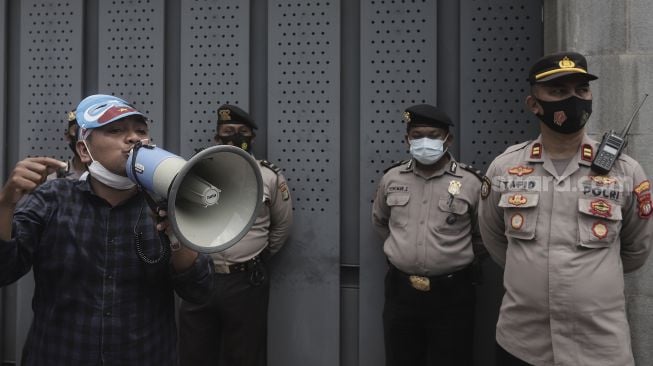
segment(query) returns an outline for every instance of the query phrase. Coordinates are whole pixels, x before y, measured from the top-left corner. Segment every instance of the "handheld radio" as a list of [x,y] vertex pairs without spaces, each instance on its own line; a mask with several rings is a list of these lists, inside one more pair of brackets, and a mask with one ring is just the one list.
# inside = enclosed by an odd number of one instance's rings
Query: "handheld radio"
[[613,130],[605,133],[591,166],[591,169],[599,174],[603,175],[608,173],[627,144],[626,138],[633,121],[649,94],[645,94],[642,101],[634,112],[629,121],[620,134],[616,134]]

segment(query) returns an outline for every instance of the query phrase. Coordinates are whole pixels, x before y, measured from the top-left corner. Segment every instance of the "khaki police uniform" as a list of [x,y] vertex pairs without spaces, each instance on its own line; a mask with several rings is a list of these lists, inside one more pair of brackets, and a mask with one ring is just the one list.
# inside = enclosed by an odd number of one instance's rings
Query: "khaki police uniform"
[[448,165],[429,176],[425,176],[416,169],[412,160],[389,170],[380,181],[377,191],[372,213],[374,227],[381,237],[385,239],[383,249],[390,263],[403,272],[423,276],[435,276],[452,273],[467,267],[474,259],[473,243],[482,246],[476,218],[481,182],[476,174],[462,168],[464,165],[452,160]]
[[380,181],[374,202],[372,215],[374,227],[384,240],[383,249],[390,265],[385,280],[385,301],[383,313],[386,365],[472,365],[475,298],[472,265],[475,257],[473,243],[482,247],[477,224],[476,215],[481,186],[480,174],[457,162],[447,153],[451,161],[438,170],[427,175],[416,167],[413,159],[388,170]]
[[292,222],[292,202],[286,180],[277,167],[266,161],[259,161],[259,167],[263,182],[263,203],[252,227],[242,239],[235,245],[221,252],[211,253],[215,266],[215,272],[220,273],[230,273],[229,267],[235,264],[247,262],[260,255],[264,250],[268,251],[267,256],[279,251],[288,237]]
[[504,278],[505,292],[496,331],[497,343],[511,354],[530,364],[571,366],[590,365],[634,365],[624,295],[624,272],[633,271],[644,264],[650,249],[652,236],[650,183],[640,165],[627,155],[621,155],[608,175],[598,177],[590,168],[598,143],[585,136],[577,154],[560,175],[543,147],[540,139],[510,147],[490,164],[483,187],[479,213],[480,229],[487,249],[495,261],[505,267]]
[[279,251],[288,237],[292,222],[292,201],[287,183],[279,168],[264,160],[258,163],[263,182],[263,203],[252,227],[238,243],[222,252],[211,254],[215,267],[213,295],[208,303],[199,305],[186,302],[182,302],[180,310],[180,366],[226,365],[255,366],[263,362],[266,356],[268,309],[270,284],[267,270],[266,259],[271,255]]

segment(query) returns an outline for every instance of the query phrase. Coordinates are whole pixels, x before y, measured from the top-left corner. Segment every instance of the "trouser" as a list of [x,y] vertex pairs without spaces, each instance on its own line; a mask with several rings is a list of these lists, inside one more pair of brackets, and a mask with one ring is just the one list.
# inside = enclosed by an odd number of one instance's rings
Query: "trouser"
[[531,366],[531,365],[514,356],[508,352],[497,343],[496,342],[495,353],[496,366]]
[[429,291],[419,291],[411,286],[408,276],[391,266],[385,278],[385,304],[383,312],[384,335],[387,366],[460,366],[473,365],[473,335],[475,304],[475,288],[472,284],[468,270],[450,278],[444,277],[432,278]]
[[265,275],[263,281],[259,283],[260,278],[252,280],[252,271],[229,274],[214,274],[214,284],[211,299],[205,304],[193,304],[182,300],[179,315],[179,354],[181,366],[260,366],[266,364],[267,342],[267,315],[270,285],[265,265],[260,264],[258,270],[262,270]]

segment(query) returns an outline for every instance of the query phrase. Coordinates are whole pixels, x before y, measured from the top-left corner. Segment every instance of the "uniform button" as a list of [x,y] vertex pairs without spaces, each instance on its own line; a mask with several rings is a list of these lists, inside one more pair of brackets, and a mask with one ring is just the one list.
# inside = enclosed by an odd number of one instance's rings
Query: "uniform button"
[[107,279],[111,279],[109,280],[113,279],[113,276],[112,275],[107,275]]
[[424,221],[422,220],[421,219],[420,224],[424,224]]
[[105,312],[105,316],[108,316],[106,317],[111,316],[111,312],[110,311],[106,311],[108,312]]
[[423,204],[426,204],[427,202],[427,200],[423,200]]

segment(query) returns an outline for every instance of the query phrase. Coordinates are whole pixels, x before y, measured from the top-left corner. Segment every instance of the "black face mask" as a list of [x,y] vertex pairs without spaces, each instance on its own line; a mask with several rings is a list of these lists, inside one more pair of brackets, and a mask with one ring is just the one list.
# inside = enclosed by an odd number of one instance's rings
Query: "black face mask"
[[218,139],[220,140],[222,144],[231,144],[244,150],[250,153],[251,147],[251,143],[253,136],[246,136],[242,134],[238,133],[231,135],[217,135]]
[[543,101],[539,99],[535,98],[543,109],[543,114],[537,114],[537,117],[550,128],[557,132],[565,134],[571,134],[581,130],[584,127],[592,112],[592,100],[586,100],[573,96],[563,100],[552,102]]

